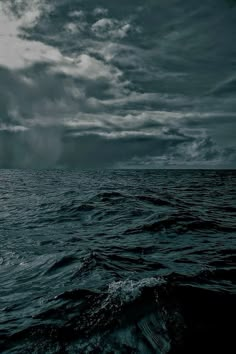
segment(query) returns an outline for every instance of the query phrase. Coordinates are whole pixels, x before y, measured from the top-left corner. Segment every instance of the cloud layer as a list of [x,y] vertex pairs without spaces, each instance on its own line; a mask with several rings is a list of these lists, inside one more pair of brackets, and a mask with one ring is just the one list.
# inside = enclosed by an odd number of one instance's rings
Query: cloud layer
[[168,6],[164,1],[154,2],[128,1],[120,3],[103,1],[69,1],[8,0],[0,2],[0,167],[44,168],[55,167],[102,168],[232,168],[236,167],[235,123],[236,107],[235,92],[236,88],[235,61],[236,8],[221,0],[196,2],[184,0],[172,0]]

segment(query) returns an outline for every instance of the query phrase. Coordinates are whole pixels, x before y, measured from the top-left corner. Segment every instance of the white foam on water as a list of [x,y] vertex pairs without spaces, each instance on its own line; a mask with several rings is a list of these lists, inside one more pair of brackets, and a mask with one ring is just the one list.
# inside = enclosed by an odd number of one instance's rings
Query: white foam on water
[[117,298],[123,303],[127,303],[133,301],[140,296],[143,289],[146,288],[151,288],[161,284],[166,283],[164,279],[160,277],[156,278],[155,277],[151,277],[149,278],[145,278],[138,281],[128,279],[123,281],[113,282],[109,285],[108,293],[110,298],[116,299]]

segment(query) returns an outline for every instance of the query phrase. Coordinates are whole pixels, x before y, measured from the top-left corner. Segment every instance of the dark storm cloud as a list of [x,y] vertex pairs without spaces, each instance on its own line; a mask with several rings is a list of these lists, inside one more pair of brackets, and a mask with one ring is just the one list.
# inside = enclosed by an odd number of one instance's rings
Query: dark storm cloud
[[235,59],[236,11],[225,2],[209,0],[200,2],[171,0],[168,6],[165,1],[123,1],[66,1],[11,0],[0,3],[0,50],[0,167],[141,167],[164,167],[169,166],[194,167],[235,166],[235,116],[236,112],[235,89]]
[[[1,115],[0,120],[13,119],[11,116],[11,111],[17,111],[19,116],[24,118],[27,124],[27,118],[33,118],[44,114],[49,116],[60,113],[60,109],[62,114],[68,111],[79,109],[86,112],[94,111],[93,104],[88,103],[90,98],[99,98],[99,95],[107,96],[109,91],[110,84],[106,78],[95,80],[88,78],[86,80],[82,77],[73,78],[62,73],[53,73],[49,70],[53,67],[46,64],[36,64],[26,70],[9,70],[0,66],[0,73],[1,79],[0,83],[1,97]],[[44,120],[45,115],[42,119],[42,125]],[[76,96],[73,94],[76,89]]]
[[236,149],[229,149],[219,150],[212,140],[208,137],[194,137],[173,129],[165,130],[159,136],[155,135],[145,135],[127,132],[122,135],[117,134],[112,136],[95,133],[89,133],[86,129],[86,134],[83,133],[71,135],[69,130],[65,135],[65,130],[54,127],[48,128],[35,128],[28,131],[0,131],[1,151],[0,158],[2,166],[9,168],[11,167],[30,168],[51,167],[51,166],[75,168],[76,167],[85,168],[114,167],[112,168],[143,166],[147,168],[158,167],[163,167],[163,162],[167,168],[172,166],[183,167],[185,163],[187,167],[196,166],[208,167],[213,166],[217,163],[221,166],[223,159],[227,158],[229,162],[235,163],[236,153]]
[[48,167],[55,164],[61,167],[67,166],[72,167],[80,166],[82,168],[101,167],[117,167],[117,162],[124,163],[136,156],[140,158],[148,156],[161,156],[169,150],[173,150],[177,147],[187,142],[194,141],[192,137],[180,135],[176,132],[165,132],[161,135],[147,135],[127,132],[126,134],[109,136],[90,133],[74,135],[66,134],[63,135],[63,131],[54,127],[48,128],[36,128],[26,131],[0,131],[1,144],[5,147],[0,146],[4,153],[0,155],[1,164],[6,167],[33,167],[35,168],[43,166]]

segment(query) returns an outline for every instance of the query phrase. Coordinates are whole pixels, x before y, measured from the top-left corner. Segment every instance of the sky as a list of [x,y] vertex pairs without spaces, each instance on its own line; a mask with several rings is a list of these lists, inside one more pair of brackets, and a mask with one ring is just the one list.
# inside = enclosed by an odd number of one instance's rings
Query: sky
[[236,3],[232,0],[119,0],[0,0],[0,168],[227,168],[236,168],[236,43]]

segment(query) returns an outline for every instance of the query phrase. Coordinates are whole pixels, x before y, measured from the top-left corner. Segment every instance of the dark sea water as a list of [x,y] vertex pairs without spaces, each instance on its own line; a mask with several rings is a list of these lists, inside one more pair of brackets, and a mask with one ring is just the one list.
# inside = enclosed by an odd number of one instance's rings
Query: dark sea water
[[0,311],[0,353],[199,353],[234,353],[235,345],[236,259],[236,171],[164,170],[64,171],[2,170],[0,174]]

